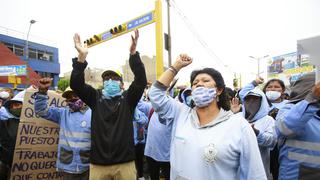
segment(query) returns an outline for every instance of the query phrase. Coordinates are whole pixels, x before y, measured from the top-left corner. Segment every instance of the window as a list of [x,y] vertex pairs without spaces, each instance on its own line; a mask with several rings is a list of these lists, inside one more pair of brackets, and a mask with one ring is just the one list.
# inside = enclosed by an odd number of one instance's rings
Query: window
[[45,72],[37,72],[42,78],[47,77],[53,78],[55,76],[51,73]]
[[53,60],[53,53],[50,52],[46,52],[47,56],[48,56],[48,60],[52,62]]
[[44,60],[44,51],[42,51],[38,50],[38,59],[43,60]]
[[43,60],[47,60],[48,62],[49,58],[49,55],[46,51],[43,55]]
[[4,44],[13,52],[13,44],[5,43]]
[[[49,61],[53,62],[53,54],[54,53],[45,51],[29,48],[28,51],[28,56],[29,58],[42,60]],[[18,56],[24,56],[24,46],[17,45],[15,44],[7,43],[3,42],[12,52]]]
[[23,56],[24,54],[24,47],[22,46],[17,45],[8,43],[4,43],[12,52],[18,56]]
[[29,53],[29,58],[31,58],[36,59],[37,57],[37,50],[33,49],[29,49],[28,55]]
[[24,51],[23,46],[15,45],[14,46],[14,53],[18,56],[23,56],[24,55]]

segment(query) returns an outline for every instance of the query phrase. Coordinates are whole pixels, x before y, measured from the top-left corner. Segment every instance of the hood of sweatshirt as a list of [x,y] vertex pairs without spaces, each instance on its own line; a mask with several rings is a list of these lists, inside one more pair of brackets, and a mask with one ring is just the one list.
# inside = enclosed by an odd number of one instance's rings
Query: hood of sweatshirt
[[[261,90],[257,87],[256,87],[245,94],[244,98],[243,107],[243,114],[244,116],[250,123],[262,118],[268,115],[269,108],[270,108],[266,97],[262,90]],[[253,98],[257,101],[252,101],[248,100],[249,96],[254,96],[258,98]],[[246,116],[246,112],[250,114],[249,117],[247,114]],[[247,98],[247,102],[246,100]],[[247,111],[246,109],[247,107]]]

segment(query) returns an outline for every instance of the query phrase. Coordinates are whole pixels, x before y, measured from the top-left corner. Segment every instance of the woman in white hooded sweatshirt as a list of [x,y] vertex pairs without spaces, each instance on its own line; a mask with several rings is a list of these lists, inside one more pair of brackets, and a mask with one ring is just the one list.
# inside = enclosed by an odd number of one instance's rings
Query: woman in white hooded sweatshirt
[[242,109],[242,113],[245,118],[252,126],[256,135],[262,159],[268,179],[271,179],[270,168],[270,152],[275,146],[277,142],[277,138],[274,130],[275,126],[275,122],[273,118],[268,115],[269,109],[269,105],[265,94],[257,86],[261,79],[257,78],[256,80],[242,88],[242,90],[238,93],[243,103]]
[[154,109],[162,118],[172,122],[172,137],[170,153],[171,175],[171,179],[196,180],[216,179],[241,180],[249,180],[254,179],[261,180],[265,180],[266,177],[254,132],[248,122],[239,114],[233,114],[230,110],[230,105],[226,97],[224,80],[219,72],[211,68],[206,68],[192,72],[190,81],[192,85],[192,95],[194,106],[193,108],[188,107],[166,95],[166,90],[173,79],[180,69],[192,63],[192,59],[188,56],[182,53],[177,59],[174,64],[167,69],[153,86],[149,92],[149,97]]

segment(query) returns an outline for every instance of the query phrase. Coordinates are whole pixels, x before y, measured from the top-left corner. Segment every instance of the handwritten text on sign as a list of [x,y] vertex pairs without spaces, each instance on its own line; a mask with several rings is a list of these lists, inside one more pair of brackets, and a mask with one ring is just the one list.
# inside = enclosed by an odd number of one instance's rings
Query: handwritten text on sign
[[[11,180],[22,180],[45,179],[61,179],[62,175],[61,173],[56,171],[57,147],[58,144],[59,128],[58,124],[41,118],[36,115],[34,109],[34,91],[26,91],[21,117],[18,130],[16,143],[13,162],[11,170]],[[66,106],[66,102],[60,95],[53,92],[49,92],[48,106],[62,107]]]

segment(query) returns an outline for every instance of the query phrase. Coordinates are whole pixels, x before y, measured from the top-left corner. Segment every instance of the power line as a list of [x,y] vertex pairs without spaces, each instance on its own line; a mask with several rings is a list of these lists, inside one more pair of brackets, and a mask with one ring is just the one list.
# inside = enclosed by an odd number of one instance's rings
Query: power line
[[226,69],[232,73],[234,73],[233,72],[228,65],[224,64],[224,62],[216,55],[212,49],[210,49],[208,45],[205,41],[199,34],[196,30],[191,22],[183,12],[178,6],[175,0],[171,0],[169,1],[171,8],[172,6],[175,11],[183,21],[196,39],[198,40],[201,45],[213,59],[215,59],[222,67]]

